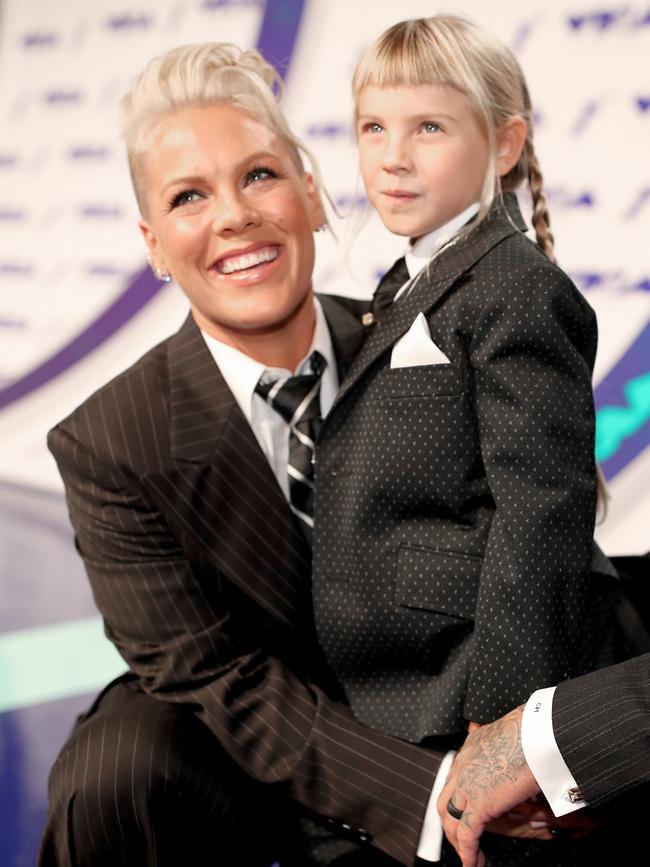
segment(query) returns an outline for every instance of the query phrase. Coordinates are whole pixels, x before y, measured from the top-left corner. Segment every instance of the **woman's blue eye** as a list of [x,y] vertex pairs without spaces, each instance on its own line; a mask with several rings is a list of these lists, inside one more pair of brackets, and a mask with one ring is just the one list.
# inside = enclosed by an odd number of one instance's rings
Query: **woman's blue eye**
[[170,209],[173,209],[181,205],[196,201],[201,198],[201,194],[196,190],[183,190],[173,197],[170,203]]

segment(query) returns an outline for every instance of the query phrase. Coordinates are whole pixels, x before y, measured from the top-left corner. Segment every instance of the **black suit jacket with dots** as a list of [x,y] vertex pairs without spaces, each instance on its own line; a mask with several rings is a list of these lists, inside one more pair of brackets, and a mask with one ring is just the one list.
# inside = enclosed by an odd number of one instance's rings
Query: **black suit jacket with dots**
[[[613,580],[591,573],[595,509],[594,418],[591,379],[597,337],[594,313],[567,276],[526,237],[514,195],[510,194],[471,233],[436,256],[408,294],[395,302],[371,331],[347,376],[322,429],[317,452],[314,553],[314,597],[318,634],[360,720],[417,743],[427,736],[464,731],[467,720],[490,721],[526,699],[533,690],[594,668],[600,661],[611,618]],[[391,349],[422,311],[426,315],[432,338],[452,363],[390,369]]]

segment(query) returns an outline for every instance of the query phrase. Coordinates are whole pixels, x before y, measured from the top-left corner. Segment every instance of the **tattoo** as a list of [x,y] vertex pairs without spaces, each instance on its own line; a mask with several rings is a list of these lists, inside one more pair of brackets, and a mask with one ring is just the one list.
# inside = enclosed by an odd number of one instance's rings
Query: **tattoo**
[[[464,789],[470,802],[498,789],[502,784],[516,781],[522,769],[526,767],[526,763],[521,745],[520,732],[520,708],[491,724],[479,728],[470,735],[464,745],[461,754],[463,761],[457,785]],[[471,823],[469,816],[465,824]]]

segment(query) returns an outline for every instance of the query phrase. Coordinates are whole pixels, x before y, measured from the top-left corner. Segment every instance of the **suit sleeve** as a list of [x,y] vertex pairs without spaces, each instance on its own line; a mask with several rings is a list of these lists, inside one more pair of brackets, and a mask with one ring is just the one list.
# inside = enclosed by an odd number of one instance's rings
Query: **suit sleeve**
[[618,796],[637,786],[650,784],[650,653],[561,684],[556,689],[553,702],[553,727],[556,741],[564,759],[590,805],[597,806]]
[[63,477],[78,549],[84,561],[96,601],[104,619],[106,632],[135,674],[142,688],[156,700],[189,704],[246,774],[265,783],[284,785],[299,803],[341,825],[350,826],[392,857],[405,864],[413,861],[428,799],[440,756],[375,732],[358,723],[347,706],[331,701],[317,686],[293,672],[261,645],[262,619],[256,624],[246,623],[229,602],[233,591],[215,569],[208,579],[202,570],[208,551],[190,560],[138,478],[104,446],[97,448],[87,424],[82,438],[73,426],[54,428],[48,441]]
[[474,660],[468,688],[464,715],[477,722],[488,722],[525,700],[535,688],[551,685],[595,666],[582,667],[581,656],[594,650],[584,642],[590,617],[590,564],[596,500],[596,480],[594,454],[594,412],[590,374],[596,339],[595,315],[565,275],[541,255],[525,269],[502,270],[507,292],[501,291],[477,313],[470,351],[480,451],[495,508],[486,548],[476,610]]

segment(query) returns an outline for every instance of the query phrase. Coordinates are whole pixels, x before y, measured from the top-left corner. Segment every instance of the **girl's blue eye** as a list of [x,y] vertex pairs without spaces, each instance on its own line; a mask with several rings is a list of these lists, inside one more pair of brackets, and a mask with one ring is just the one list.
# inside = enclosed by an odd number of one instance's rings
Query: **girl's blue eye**
[[371,123],[367,124],[366,128],[368,132],[374,133],[378,133],[383,131],[383,127],[378,123]]
[[278,177],[277,173],[270,169],[262,166],[259,166],[248,172],[245,177],[245,184],[254,183],[256,182]]
[[426,133],[434,133],[439,131],[440,129],[439,125],[434,122],[426,122],[423,124],[423,128]]

